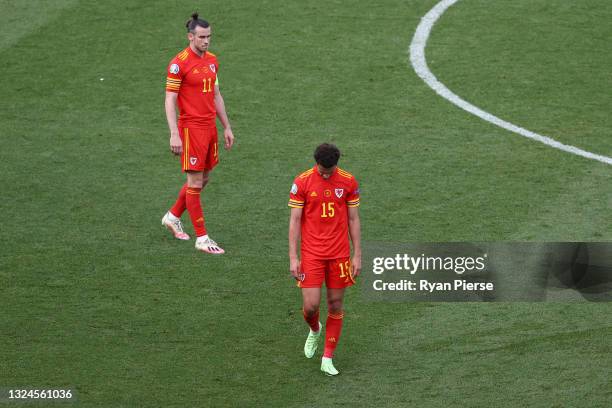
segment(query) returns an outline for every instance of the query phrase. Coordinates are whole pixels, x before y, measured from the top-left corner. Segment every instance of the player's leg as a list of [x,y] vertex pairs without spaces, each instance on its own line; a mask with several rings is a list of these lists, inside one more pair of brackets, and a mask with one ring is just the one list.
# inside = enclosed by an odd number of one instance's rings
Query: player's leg
[[327,294],[328,314],[326,323],[325,344],[321,368],[327,375],[336,375],[339,373],[333,365],[332,361],[334,352],[340,339],[342,329],[344,313],[343,310],[343,301],[345,288],[327,288]]
[[210,174],[212,170],[207,170],[205,169],[202,173],[202,185],[201,189],[203,190],[206,186],[208,183],[210,179]]
[[302,259],[300,267],[301,271],[300,279],[298,285],[302,291],[303,304],[302,306],[304,319],[310,328],[309,333],[304,346],[304,353],[307,358],[313,357],[318,347],[318,343],[321,336],[321,324],[319,320],[319,310],[321,298],[321,288],[325,279],[325,261],[317,260]]
[[319,311],[321,295],[321,287],[308,287],[306,288],[302,288],[303,306],[303,313],[304,319],[309,326],[314,332],[318,332],[319,315]]
[[307,358],[312,358],[314,355],[318,347],[318,343],[321,332],[321,324],[319,320],[319,311],[321,296],[321,287],[316,288],[302,288],[303,305],[302,309],[303,311],[303,316],[310,329],[307,339],[304,346],[304,353]]
[[189,171],[187,174],[187,181],[188,187],[186,193],[186,205],[197,237],[195,245],[196,249],[213,254],[223,254],[224,252],[208,235],[206,230],[204,216],[201,203],[201,193],[204,180],[209,178],[204,171]]
[[344,314],[343,307],[343,301],[345,290],[345,288],[340,288],[336,289],[332,288],[328,288],[327,293],[328,315],[326,325],[326,339],[324,352],[323,356],[325,357],[332,358],[340,337],[343,321]]
[[162,225],[172,232],[175,238],[182,240],[189,240],[190,238],[188,234],[184,230],[181,220],[181,216],[186,208],[186,198],[187,182],[182,187],[175,203],[165,215],[162,219]]
[[[185,182],[179,192],[177,199],[174,204],[169,210],[170,216],[176,218],[180,218],[186,209],[186,191],[189,183]],[[202,176],[201,189],[202,191],[209,182],[210,174],[210,170],[204,170]]]
[[206,146],[202,149],[205,151],[203,159],[204,164],[204,168],[202,184],[202,190],[208,184],[211,172],[214,168],[219,163],[218,152],[218,141],[217,143],[218,134],[216,126],[203,132],[203,136],[206,141]]
[[197,237],[200,237],[206,235],[206,230],[200,197],[202,186],[203,175],[202,171],[191,171],[187,170],[187,177],[186,202],[186,207],[190,217]]
[[[189,240],[190,238],[188,234],[184,232],[183,226],[181,220],[182,215],[186,209],[186,192],[188,187],[188,183],[185,183],[180,190],[177,199],[174,204],[162,219],[162,225],[172,232],[176,239]],[[188,169],[188,161],[185,159],[189,157],[188,147],[189,141],[185,139],[185,129],[179,129],[179,135],[184,148],[181,156],[182,170],[185,171]]]
[[182,167],[187,174],[186,207],[191,219],[197,237],[195,245],[196,249],[213,254],[223,254],[224,250],[219,247],[207,234],[201,201],[201,192],[203,187],[208,183],[209,177],[209,173],[214,166],[210,166],[210,161],[208,158],[210,147],[210,131],[206,129],[192,129],[186,128],[182,130],[184,135]]
[[354,282],[351,272],[350,258],[346,257],[328,261],[326,271],[327,300],[328,310],[328,316],[326,322],[325,345],[322,361],[321,370],[328,375],[337,375],[338,373],[332,362],[333,355],[339,341],[342,330],[344,313],[343,308],[343,300],[346,287],[352,286]]
[[184,183],[180,190],[176,201],[169,211],[175,218],[180,218],[186,209],[186,205],[185,201],[186,195],[187,183]]

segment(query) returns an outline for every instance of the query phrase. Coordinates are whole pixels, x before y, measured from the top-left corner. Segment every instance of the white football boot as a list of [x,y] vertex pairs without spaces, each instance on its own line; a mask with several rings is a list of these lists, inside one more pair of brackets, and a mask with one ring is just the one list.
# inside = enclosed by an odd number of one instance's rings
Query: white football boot
[[210,254],[219,255],[226,253],[218,244],[207,235],[197,238],[195,245],[196,249]]
[[165,227],[172,232],[175,238],[181,240],[189,240],[190,236],[184,232],[182,223],[180,219],[169,212],[167,212],[162,219],[161,224]]

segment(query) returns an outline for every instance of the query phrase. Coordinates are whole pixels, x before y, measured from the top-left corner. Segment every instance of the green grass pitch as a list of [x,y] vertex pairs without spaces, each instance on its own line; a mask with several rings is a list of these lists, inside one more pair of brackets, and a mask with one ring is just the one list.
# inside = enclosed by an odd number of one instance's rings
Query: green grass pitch
[[[0,202],[0,387],[75,387],[81,407],[302,407],[333,406],[606,407],[612,398],[612,306],[608,303],[367,303],[358,287],[348,292],[344,333],[334,362],[343,375],[331,379],[320,374],[317,360],[307,362],[301,351],[307,330],[300,313],[300,295],[288,275],[286,201],[293,176],[310,166],[312,149],[323,140],[337,143],[344,154],[341,164],[361,181],[363,241],[612,241],[612,167],[536,144],[467,114],[436,95],[411,70],[407,51],[417,23],[437,1],[226,1],[213,3],[178,1],[0,0],[0,183],[2,194]],[[503,1],[463,0],[449,10],[435,26],[427,50],[429,67],[449,88],[474,104],[517,125],[603,155],[612,156],[611,2],[607,1]],[[175,241],[158,225],[182,181],[178,161],[170,155],[163,105],[166,64],[186,43],[183,23],[196,8],[214,25],[212,49],[219,57],[221,86],[237,140],[235,151],[221,153],[221,162],[203,196],[207,225],[213,238],[225,246],[228,255],[218,258],[195,252],[193,244]]]

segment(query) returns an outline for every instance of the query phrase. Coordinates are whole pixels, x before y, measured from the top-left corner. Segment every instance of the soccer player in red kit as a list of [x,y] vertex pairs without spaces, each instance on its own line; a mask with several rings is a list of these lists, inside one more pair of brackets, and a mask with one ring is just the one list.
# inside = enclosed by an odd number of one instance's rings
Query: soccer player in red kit
[[[344,314],[343,303],[345,288],[354,284],[354,279],[361,271],[360,223],[358,208],[360,203],[358,183],[353,175],[337,167],[340,152],[336,146],[326,143],[317,147],[314,154],[316,165],[298,176],[294,181],[290,193],[289,206],[291,210],[289,229],[289,253],[291,274],[297,280],[303,296],[303,316],[310,329],[304,348],[304,352],[307,358],[312,358],[316,351],[322,327],[319,318],[319,308],[321,297],[321,288],[324,281],[327,288],[327,298],[328,312],[325,329],[325,345],[320,369],[327,375],[338,375],[332,361],[333,355],[341,334]],[[353,258],[350,257],[349,236],[353,246]],[[300,240],[300,256],[298,256],[298,244]]]
[[[223,254],[224,250],[207,235],[200,198],[200,193],[208,182],[210,173],[218,162],[218,137],[215,118],[219,118],[224,128],[225,149],[230,150],[234,142],[234,136],[226,112],[223,98],[219,90],[218,65],[217,57],[208,50],[211,38],[211,28],[208,22],[199,18],[196,12],[186,24],[188,34],[189,46],[178,54],[170,63],[167,69],[165,110],[170,133],[170,148],[173,154],[180,155],[182,169],[187,175],[187,181],[180,191],[176,202],[163,217],[162,224],[172,232],[177,239],[188,240],[189,236],[184,232],[180,217],[186,209],[189,214],[197,237],[195,245],[196,249],[213,254]],[[179,117],[177,122],[177,107],[179,112]]]

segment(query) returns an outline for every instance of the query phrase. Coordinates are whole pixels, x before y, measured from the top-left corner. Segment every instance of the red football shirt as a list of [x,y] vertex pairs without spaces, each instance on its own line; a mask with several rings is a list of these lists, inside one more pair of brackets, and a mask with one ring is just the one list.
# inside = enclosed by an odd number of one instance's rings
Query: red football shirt
[[301,174],[295,179],[290,192],[289,207],[298,208],[303,208],[301,227],[301,259],[333,259],[350,256],[348,217],[348,207],[358,207],[360,202],[358,183],[353,175],[337,167],[328,179],[323,178],[318,172],[316,166]]
[[207,52],[201,57],[188,47],[172,59],[167,69],[166,91],[178,93],[179,119],[178,123],[179,127],[203,128],[210,128],[216,124],[216,110],[214,100],[214,88],[217,83],[218,61],[214,54]]

